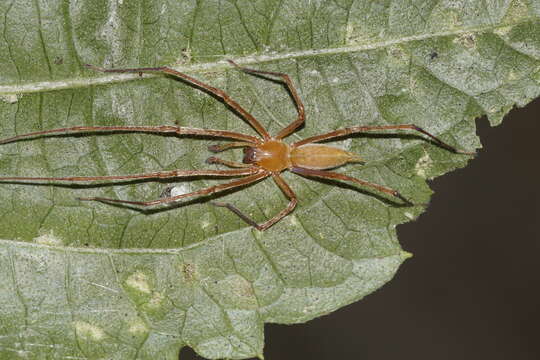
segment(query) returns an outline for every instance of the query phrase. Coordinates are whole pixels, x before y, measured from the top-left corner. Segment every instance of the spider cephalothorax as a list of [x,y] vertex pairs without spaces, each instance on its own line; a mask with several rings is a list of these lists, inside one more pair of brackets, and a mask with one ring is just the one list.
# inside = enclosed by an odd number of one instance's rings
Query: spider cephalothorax
[[414,124],[394,125],[358,126],[341,129],[301,140],[289,145],[282,140],[298,129],[305,122],[304,106],[288,75],[283,73],[264,71],[240,67],[243,72],[279,78],[287,87],[296,105],[298,116],[295,120],[272,137],[256,119],[222,90],[212,87],[188,75],[167,67],[122,69],[107,69],[86,65],[90,69],[103,72],[132,73],[160,72],[177,77],[219,97],[249,123],[260,136],[255,136],[223,130],[202,129],[172,126],[80,126],[40,131],[24,134],[1,140],[0,145],[25,138],[50,134],[92,132],[142,132],[163,134],[174,133],[181,135],[192,135],[231,139],[235,141],[221,145],[210,146],[209,150],[216,153],[233,148],[244,147],[243,163],[224,160],[213,156],[207,159],[207,163],[224,165],[234,169],[220,170],[180,170],[164,171],[142,174],[102,176],[42,177],[0,177],[0,181],[66,181],[71,182],[125,180],[132,179],[157,179],[196,176],[217,176],[244,177],[230,182],[183,194],[166,197],[151,201],[134,201],[100,197],[80,198],[80,200],[130,204],[144,207],[173,202],[185,198],[198,195],[205,195],[254,183],[267,177],[272,177],[274,181],[289,199],[289,205],[263,224],[258,224],[230,203],[213,202],[214,205],[225,207],[232,211],[247,223],[259,230],[267,229],[292,211],[297,203],[296,195],[279,174],[286,170],[308,177],[317,177],[349,181],[391,195],[403,201],[409,202],[395,190],[328,170],[350,162],[362,162],[361,158],[353,153],[317,142],[363,132],[393,130],[413,130],[428,136],[439,145],[451,151],[471,155],[475,153],[457,150]]
[[272,139],[254,147],[250,147],[246,148],[243,162],[247,164],[252,164],[260,167],[266,170],[274,172],[280,172],[290,167],[291,166],[290,157],[290,149],[288,145],[282,141]]

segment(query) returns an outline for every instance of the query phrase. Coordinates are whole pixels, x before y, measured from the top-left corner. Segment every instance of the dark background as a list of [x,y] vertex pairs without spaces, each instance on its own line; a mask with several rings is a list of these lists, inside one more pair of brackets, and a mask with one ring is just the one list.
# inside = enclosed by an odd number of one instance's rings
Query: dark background
[[[289,326],[272,324],[265,327],[265,356],[266,360],[309,359],[453,359],[540,359],[540,161],[540,98],[526,107],[512,110],[500,126],[491,128],[485,118],[476,120],[483,147],[478,156],[466,168],[449,173],[430,182],[435,192],[428,210],[417,221],[398,226],[398,235],[403,248],[415,255],[403,264],[392,281],[362,300],[309,323]],[[181,359],[198,358],[186,347],[181,354]]]

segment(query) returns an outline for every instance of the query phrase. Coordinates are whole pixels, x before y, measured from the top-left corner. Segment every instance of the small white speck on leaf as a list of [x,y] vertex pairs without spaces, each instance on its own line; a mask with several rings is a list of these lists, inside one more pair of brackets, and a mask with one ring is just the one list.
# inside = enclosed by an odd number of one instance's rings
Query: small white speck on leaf
[[510,32],[512,30],[513,26],[506,26],[504,27],[496,28],[493,32],[498,35],[503,36]]
[[147,333],[148,333],[149,329],[147,325],[140,319],[137,318],[137,319],[130,324],[128,331],[131,333],[138,335],[143,335]]
[[293,215],[290,215],[289,218],[291,225],[296,226],[300,225],[300,223],[298,221],[297,217]]
[[210,212],[206,212],[200,216],[200,224],[201,228],[205,229],[212,225],[213,223],[210,219],[214,217],[213,216]]
[[515,71],[510,71],[508,74],[507,80],[508,79],[510,81],[514,81],[518,79],[519,78]]
[[3,95],[0,95],[0,100],[12,104],[16,103],[19,99],[19,95],[17,94],[7,94]]
[[153,292],[151,299],[148,301],[147,306],[151,308],[159,308],[161,305],[164,298],[164,297],[161,293],[156,291],[157,292]]
[[476,35],[473,33],[464,33],[454,39],[453,42],[457,44],[459,44],[467,48],[471,49],[476,47]]

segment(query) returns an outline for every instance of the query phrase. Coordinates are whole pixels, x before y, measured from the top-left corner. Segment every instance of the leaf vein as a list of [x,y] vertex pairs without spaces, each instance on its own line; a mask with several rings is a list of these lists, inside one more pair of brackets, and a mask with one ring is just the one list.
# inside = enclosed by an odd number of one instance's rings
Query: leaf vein
[[[518,21],[511,23],[507,23],[496,26],[492,25],[487,25],[472,27],[466,27],[462,29],[441,31],[433,33],[407,36],[400,38],[370,43],[329,48],[301,50],[285,53],[244,56],[235,58],[236,62],[241,65],[256,64],[305,57],[331,55],[364,51],[388,47],[394,45],[435,38],[439,37],[454,36],[466,33],[492,31],[497,29],[516,25],[530,21],[533,17],[525,17]],[[18,94],[86,87],[91,86],[117,83],[141,79],[138,74],[118,74],[114,75],[97,76],[92,78],[80,78],[51,81],[26,82],[23,84],[9,84],[0,86],[0,94]],[[213,72],[217,71],[230,70],[230,66],[224,59],[216,62],[178,66],[173,67],[179,71],[188,72]],[[146,75],[143,79],[160,76],[158,75]]]

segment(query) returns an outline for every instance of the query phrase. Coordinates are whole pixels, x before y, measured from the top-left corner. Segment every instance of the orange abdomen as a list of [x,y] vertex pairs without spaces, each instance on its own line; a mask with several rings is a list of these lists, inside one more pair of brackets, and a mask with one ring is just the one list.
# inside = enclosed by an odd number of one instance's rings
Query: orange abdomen
[[291,150],[290,155],[290,160],[293,167],[299,167],[318,170],[334,168],[342,165],[348,162],[355,162],[362,161],[358,155],[347,151],[321,144],[306,144]]

